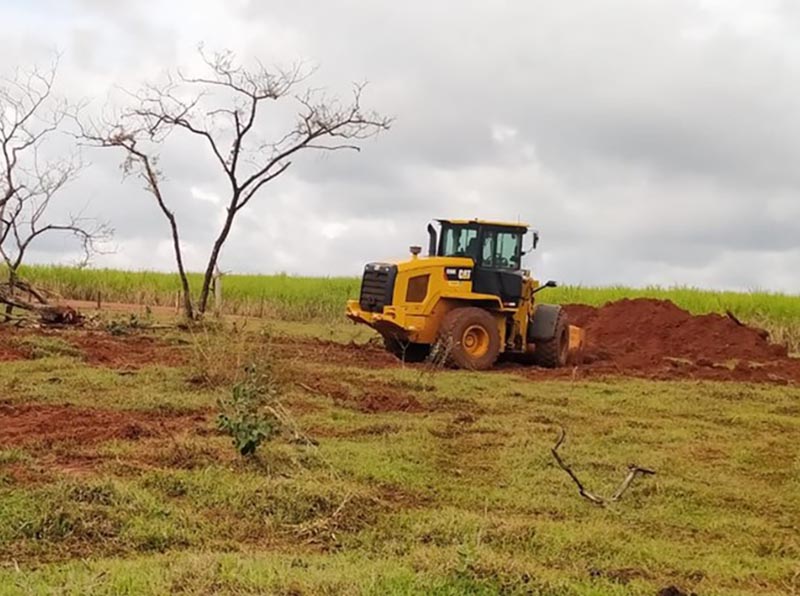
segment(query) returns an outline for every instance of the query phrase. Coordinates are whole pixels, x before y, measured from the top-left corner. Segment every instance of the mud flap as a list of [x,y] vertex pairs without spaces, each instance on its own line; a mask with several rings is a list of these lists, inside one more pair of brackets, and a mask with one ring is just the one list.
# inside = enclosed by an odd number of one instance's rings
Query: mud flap
[[533,343],[550,340],[554,337],[557,323],[559,315],[562,309],[560,305],[539,304],[535,306],[532,324],[528,328],[528,343]]

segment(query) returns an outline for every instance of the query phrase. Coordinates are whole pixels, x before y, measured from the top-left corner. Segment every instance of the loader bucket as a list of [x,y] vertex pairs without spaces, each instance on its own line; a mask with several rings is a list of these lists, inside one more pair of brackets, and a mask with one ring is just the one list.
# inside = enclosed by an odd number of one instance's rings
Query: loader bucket
[[569,325],[569,359],[572,363],[578,361],[584,349],[586,340],[586,334],[584,328],[572,325]]

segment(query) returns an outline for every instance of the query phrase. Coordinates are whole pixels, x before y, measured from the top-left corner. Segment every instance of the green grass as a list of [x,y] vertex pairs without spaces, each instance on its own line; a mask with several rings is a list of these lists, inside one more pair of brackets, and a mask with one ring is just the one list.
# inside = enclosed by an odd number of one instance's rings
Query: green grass
[[[798,590],[800,495],[800,388],[786,386],[630,380],[582,382],[532,382],[509,372],[479,373],[442,371],[420,380],[420,369],[348,367],[290,357],[279,362],[289,379],[283,400],[298,426],[320,442],[318,446],[293,443],[290,436],[264,446],[258,460],[241,459],[209,420],[167,436],[147,436],[92,445],[70,444],[2,447],[0,457],[0,594],[62,593],[66,594],[259,593],[294,594],[531,594],[562,595],[651,594],[671,583],[704,595],[779,595]],[[147,367],[130,376],[86,364],[79,359],[47,356],[36,360],[4,363],[0,370],[0,392],[9,403],[54,403],[136,410],[209,408],[224,388],[199,389],[188,382],[190,369]],[[568,476],[556,466],[549,452],[561,424],[569,431],[562,454],[589,489],[608,496],[621,481],[630,462],[657,469],[657,476],[637,480],[619,503],[600,509],[581,498]],[[389,392],[412,393],[422,406],[419,412],[362,412],[357,408],[360,395]],[[68,464],[89,459],[93,465],[76,474]],[[19,481],[13,471],[23,466],[36,479]],[[335,401],[327,394],[337,389],[353,398]]]
[[79,358],[83,355],[79,350],[63,339],[59,337],[37,336],[30,336],[21,338],[16,341],[10,342],[30,357],[34,359],[50,357],[70,357]]
[[32,401],[53,404],[69,403],[82,406],[129,410],[169,408],[179,412],[211,406],[215,403],[218,393],[196,388],[187,383],[188,374],[184,371],[167,367],[149,366],[137,371],[117,371],[107,368],[88,366],[72,358],[38,358],[40,359],[3,362],[0,377],[0,394],[6,400],[25,402]]
[[[695,314],[732,312],[743,321],[767,328],[777,341],[789,343],[793,349],[800,351],[800,296],[764,291],[740,292],[711,291],[686,287],[667,288],[652,286],[647,288],[564,286],[544,291],[541,295],[543,301],[558,303],[583,303],[598,306],[617,299],[643,297],[668,299]],[[342,320],[345,301],[358,295],[359,279],[342,277],[317,278],[282,275],[232,275],[224,277],[224,311],[230,314],[275,318],[287,321],[307,321],[330,322]],[[179,287],[177,275],[144,271],[126,271],[102,269],[78,269],[60,266],[31,266],[22,271],[23,276],[39,286],[47,288],[68,299],[113,302],[133,303],[154,306],[174,306]],[[190,274],[193,289],[200,290],[201,274]]]

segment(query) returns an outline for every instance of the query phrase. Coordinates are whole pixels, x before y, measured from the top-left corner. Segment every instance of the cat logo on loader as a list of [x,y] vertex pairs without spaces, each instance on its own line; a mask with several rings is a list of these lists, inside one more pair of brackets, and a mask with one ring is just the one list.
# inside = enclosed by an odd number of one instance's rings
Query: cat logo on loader
[[[411,259],[394,263],[370,263],[365,266],[358,300],[347,301],[346,314],[352,320],[369,326],[380,332],[388,351],[409,362],[426,360],[434,348],[445,356],[446,363],[453,367],[482,370],[492,367],[501,354],[513,354],[528,362],[550,368],[565,366],[571,353],[580,349],[584,342],[584,330],[569,325],[566,314],[560,306],[535,302],[538,291],[557,285],[551,281],[541,284],[522,268],[523,240],[530,227],[524,224],[476,220],[436,220],[440,225],[439,234],[433,224],[428,224],[429,248],[427,257],[420,257],[421,247],[411,246]],[[538,234],[533,232],[531,251],[538,245]]]

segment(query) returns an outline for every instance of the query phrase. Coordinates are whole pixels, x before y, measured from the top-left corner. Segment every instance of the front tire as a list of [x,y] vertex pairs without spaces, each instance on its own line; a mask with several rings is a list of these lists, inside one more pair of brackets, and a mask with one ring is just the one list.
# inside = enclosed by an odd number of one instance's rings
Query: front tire
[[477,370],[485,370],[490,368],[495,364],[500,352],[500,337],[496,320],[489,311],[475,307],[465,307],[455,309],[447,313],[443,319],[436,347],[437,352],[444,355],[444,362],[450,366],[464,369]]
[[547,368],[556,368],[566,366],[569,354],[569,327],[566,313],[562,310],[558,315],[556,322],[554,335],[550,340],[536,342],[533,354],[533,360],[534,364]]

